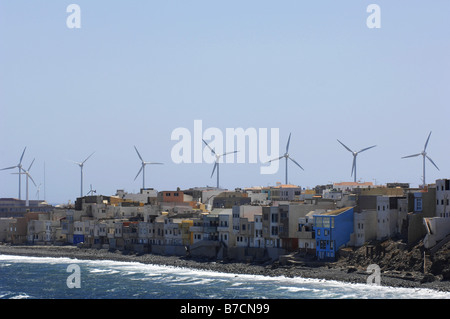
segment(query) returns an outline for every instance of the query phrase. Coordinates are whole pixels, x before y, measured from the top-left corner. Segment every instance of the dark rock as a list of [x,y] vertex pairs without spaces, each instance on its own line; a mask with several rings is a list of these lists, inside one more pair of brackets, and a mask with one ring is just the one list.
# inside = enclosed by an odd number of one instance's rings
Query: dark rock
[[349,267],[347,270],[347,273],[352,273],[357,271],[357,268],[353,267]]
[[449,281],[450,279],[450,269],[445,269],[447,270],[442,271],[442,280],[447,281]]
[[420,283],[423,283],[432,282],[436,280],[435,276],[434,276],[431,274],[427,274],[421,279]]

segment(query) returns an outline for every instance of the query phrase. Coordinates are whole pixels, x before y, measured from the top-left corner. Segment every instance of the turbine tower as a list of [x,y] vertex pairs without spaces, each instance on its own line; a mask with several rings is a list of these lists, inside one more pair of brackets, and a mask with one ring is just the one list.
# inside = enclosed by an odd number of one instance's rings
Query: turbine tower
[[348,147],[341,142],[342,141],[337,140],[341,145],[345,147],[348,151],[352,153],[353,157],[353,161],[351,175],[352,177],[354,173],[354,180],[355,184],[357,180],[356,171],[356,160],[359,153],[363,152],[372,148],[376,147],[376,145],[371,146],[360,150],[360,151],[357,152],[353,151]]
[[19,161],[19,162],[20,163],[15,166],[4,168],[0,170],[7,170],[11,169],[18,168],[18,174],[17,172],[19,179],[19,200],[21,200],[21,173],[23,169],[22,168],[22,159],[23,159],[26,148],[27,147],[25,147]]
[[285,184],[288,184],[288,159],[289,159],[300,168],[303,170],[304,170],[302,166],[295,161],[289,154],[288,152],[290,143],[291,133],[290,134],[287,143],[286,147],[286,151],[284,155],[277,158],[271,160],[266,163],[268,163],[279,160],[283,158],[285,158],[286,165],[285,170]]
[[137,154],[141,161],[141,167],[136,176],[134,180],[136,180],[139,175],[141,172],[142,171],[143,180],[143,184],[142,188],[145,189],[145,166],[149,164],[149,165],[158,164],[160,165],[164,163],[150,162],[145,162],[137,149],[135,145],[134,147],[135,149]]
[[78,165],[79,165],[81,172],[81,188],[80,197],[83,197],[83,171],[84,163],[96,152],[94,152],[88,156],[84,161],[80,162],[73,162]]
[[29,179],[31,179],[31,180],[36,187],[36,184],[31,176],[29,172],[35,160],[34,158],[33,160],[28,169],[29,170],[24,170],[22,167],[22,172],[16,173],[11,173],[14,174],[19,174],[19,176],[23,174],[26,175],[26,205],[28,208],[29,204]]
[[206,141],[202,139],[205,144],[211,151],[214,155],[216,159],[215,158],[215,162],[211,176],[211,179],[217,167],[217,188],[219,188],[219,162],[220,158],[226,155],[235,153],[239,152],[236,150],[231,152],[227,152],[222,154],[218,154],[210,147]]
[[427,155],[426,150],[430,137],[432,132],[430,131],[422,152],[420,153],[402,157],[403,160],[405,158],[416,157],[422,154],[423,158],[423,187],[424,189],[426,184],[425,175],[425,158],[426,158],[439,170],[438,166],[437,166],[431,158]]

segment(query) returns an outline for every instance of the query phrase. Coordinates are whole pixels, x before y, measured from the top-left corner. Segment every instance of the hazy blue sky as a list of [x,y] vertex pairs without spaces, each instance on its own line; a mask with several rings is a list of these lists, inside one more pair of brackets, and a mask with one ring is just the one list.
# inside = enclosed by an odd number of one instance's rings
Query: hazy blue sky
[[[313,1],[285,0],[203,1],[195,0],[123,1],[0,0],[0,168],[17,164],[23,148],[27,146],[23,162],[26,169],[35,157],[31,173],[37,184],[44,183],[44,161],[46,169],[46,200],[52,203],[74,201],[80,192],[80,169],[69,160],[81,161],[95,151],[84,167],[84,192],[88,192],[90,183],[100,194],[113,195],[118,188],[137,193],[142,183],[141,177],[133,181],[141,165],[132,145],[137,146],[145,160],[163,162],[163,166],[146,166],[146,186],[162,190],[216,184],[215,177],[210,178],[213,164],[173,164],[171,150],[177,142],[170,139],[172,131],[181,126],[193,131],[194,120],[203,120],[203,128],[278,128],[280,133],[280,153],[284,152],[287,136],[292,132],[290,154],[304,167],[305,172],[289,164],[289,182],[306,187],[332,182],[351,181],[352,156],[335,139],[356,150],[373,145],[379,146],[358,156],[358,179],[380,183],[407,182],[416,187],[422,179],[422,159],[400,157],[421,152],[429,132],[433,131],[427,151],[441,171],[427,163],[427,182],[450,177],[449,152],[450,120],[449,102],[450,82],[450,4],[449,0],[421,1],[333,0]],[[260,164],[221,164],[221,186],[228,188],[267,185],[284,182],[284,160],[276,175],[260,175]],[[3,170],[0,174],[0,197],[18,197],[18,177]],[[81,7],[81,29],[68,29],[66,7],[73,2]],[[368,29],[366,7],[373,2],[381,7],[381,29]],[[36,199],[36,188],[30,185],[30,199]],[[22,198],[25,198],[25,178],[23,178]]]

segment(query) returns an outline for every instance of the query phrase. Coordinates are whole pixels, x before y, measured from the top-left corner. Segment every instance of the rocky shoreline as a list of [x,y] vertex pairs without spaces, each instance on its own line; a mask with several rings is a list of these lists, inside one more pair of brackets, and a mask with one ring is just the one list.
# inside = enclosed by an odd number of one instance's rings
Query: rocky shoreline
[[[338,281],[350,283],[367,283],[368,273],[363,269],[338,263],[291,263],[281,264],[277,261],[259,264],[253,263],[214,261],[207,259],[197,259],[174,256],[167,256],[152,254],[140,254],[102,249],[80,248],[72,246],[20,246],[0,245],[0,254],[41,257],[64,257],[83,260],[107,260],[133,262],[166,266],[171,266],[204,270],[226,273],[272,276],[299,277]],[[381,286],[413,288],[423,288],[450,292],[450,281],[428,280],[426,275],[416,272],[381,271]]]

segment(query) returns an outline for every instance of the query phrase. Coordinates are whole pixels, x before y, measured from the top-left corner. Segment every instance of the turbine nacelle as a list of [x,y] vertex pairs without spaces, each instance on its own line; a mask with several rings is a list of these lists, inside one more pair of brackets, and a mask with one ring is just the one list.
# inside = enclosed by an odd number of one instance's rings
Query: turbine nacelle
[[148,162],[144,161],[141,155],[135,145],[134,147],[136,152],[138,156],[141,161],[141,167],[136,175],[134,180],[138,179],[137,178],[141,173],[142,171],[143,179],[143,189],[145,189],[145,166],[148,165],[158,164],[160,165],[164,163],[150,162]]
[[425,175],[425,164],[426,160],[424,159],[428,159],[436,168],[436,169],[440,170],[438,166],[435,163],[427,154],[426,149],[428,145],[430,138],[432,132],[430,130],[430,132],[425,143],[423,151],[420,153],[406,156],[402,157],[402,159],[407,158],[416,157],[422,155],[423,159],[423,186],[424,188],[426,184]]
[[291,134],[290,132],[289,137],[286,146],[286,150],[285,154],[277,158],[270,160],[267,162],[265,163],[268,163],[279,160],[283,158],[287,159],[286,160],[286,167],[285,176],[286,180],[285,181],[287,185],[288,183],[288,167],[287,165],[288,159],[290,160],[296,165],[303,170],[304,170],[302,166],[290,156],[289,152],[289,148],[290,142]]
[[352,167],[351,176],[354,176],[354,182],[356,182],[356,161],[358,154],[368,150],[377,146],[375,145],[361,149],[360,151],[354,151],[352,150],[339,140],[337,140],[341,145],[351,153],[352,153],[353,157],[353,162]]
[[225,156],[229,154],[233,154],[239,152],[238,150],[224,153],[222,154],[217,154],[213,148],[211,148],[209,144],[203,139],[202,140],[206,146],[210,149],[211,153],[212,154],[214,155],[216,159],[215,162],[211,176],[211,179],[217,167],[217,188],[219,188],[219,162],[220,158]]
[[77,162],[73,161],[72,162],[76,164],[80,167],[81,173],[81,188],[80,197],[83,197],[83,169],[85,162],[96,152],[94,152],[90,154],[85,160],[81,162]]

